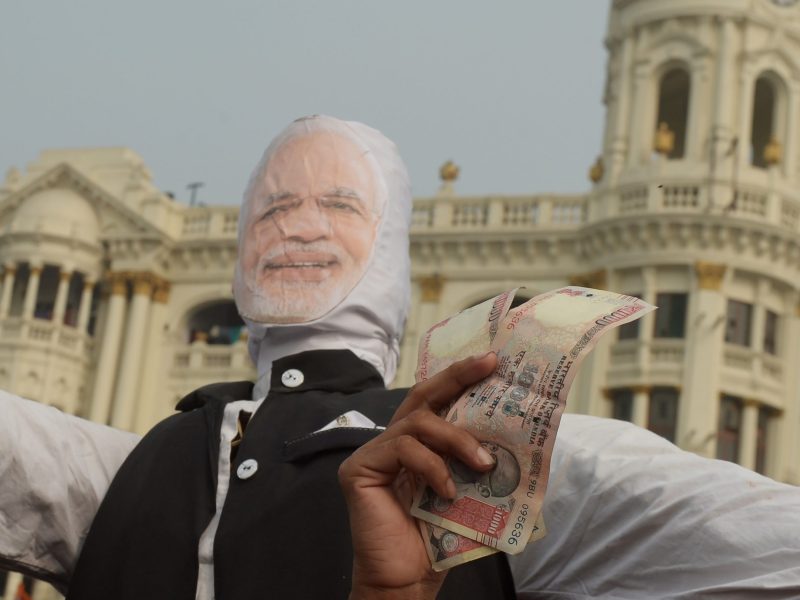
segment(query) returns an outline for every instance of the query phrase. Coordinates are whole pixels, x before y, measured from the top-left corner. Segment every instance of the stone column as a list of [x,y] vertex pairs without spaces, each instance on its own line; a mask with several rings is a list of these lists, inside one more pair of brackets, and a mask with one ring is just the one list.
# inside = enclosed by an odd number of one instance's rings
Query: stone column
[[53,317],[53,323],[59,325],[63,324],[64,317],[70,280],[73,272],[63,269],[59,272],[59,283],[54,304]]
[[800,361],[800,295],[793,291],[786,300],[786,309],[781,319],[780,343],[783,349],[785,374],[783,411],[775,418],[770,433],[775,438],[769,441],[768,450],[772,453],[767,462],[768,476],[796,485],[800,485],[800,466],[796,460],[800,453],[800,370],[796,368]]
[[766,322],[766,308],[763,304],[763,300],[767,292],[769,286],[769,282],[766,277],[760,277],[757,283],[756,288],[755,300],[752,307],[752,325],[750,343],[750,349],[753,351],[755,358],[753,365],[753,375],[757,378],[761,378],[763,371],[764,338]]
[[798,175],[798,139],[800,139],[798,107],[798,97],[800,94],[800,85],[793,81],[789,85],[789,93],[786,99],[786,137],[783,141],[784,147],[784,160],[781,168],[784,175],[791,181],[797,181]]
[[22,318],[25,319],[29,319],[33,318],[36,302],[38,295],[40,278],[42,271],[42,267],[38,265],[31,267],[24,299]]
[[150,309],[153,286],[153,276],[145,273],[139,273],[134,276],[133,283],[133,292],[120,363],[119,376],[117,382],[111,423],[115,427],[128,430],[133,427],[133,417],[138,397],[142,359],[142,354]]
[[[611,348],[616,342],[616,336],[613,332],[599,339],[593,351],[586,356],[582,365],[573,382],[568,399],[567,406],[567,411],[589,414],[606,414],[609,402],[602,393],[608,386],[607,375],[609,369]],[[569,281],[570,285],[606,290],[615,288],[616,273],[602,269],[585,274],[570,277]]]
[[91,306],[95,284],[95,282],[88,279],[85,279],[81,298],[77,323],[77,329],[83,333],[88,334],[88,328],[91,311]]
[[647,430],[649,419],[649,406],[651,386],[643,385],[632,387],[633,394],[632,423]]
[[717,433],[718,426],[719,404],[719,379],[724,347],[723,336],[726,313],[726,299],[721,291],[727,265],[702,262],[696,262],[695,267],[695,280],[689,304],[683,380],[681,399],[678,411],[677,444],[709,457],[714,457],[714,444],[704,443]]
[[631,115],[628,158],[628,166],[634,166],[642,164],[651,152],[653,134],[656,125],[647,118],[652,111],[647,110],[648,77],[650,73],[649,63],[641,63],[634,66],[633,71]]
[[740,465],[749,469],[754,469],[756,464],[756,448],[759,406],[758,402],[752,399],[748,399],[744,401],[742,413],[742,418],[740,432],[739,454],[738,461]]
[[0,295],[0,318],[4,318],[8,316],[11,302],[11,296],[13,289],[17,269],[15,265],[9,264],[4,266],[4,271],[2,292]]
[[[436,324],[439,311],[439,305],[444,285],[444,278],[436,274],[421,277],[418,281],[420,296],[420,301],[417,305],[417,315],[414,328],[417,333],[417,345],[420,339],[435,322]],[[414,357],[410,362],[414,365],[410,371],[411,380],[413,381],[416,362],[416,349],[414,349]]]
[[[643,374],[648,375],[650,368],[650,351],[654,336],[655,320],[656,313],[652,312],[642,317],[639,321],[639,342],[637,348],[637,362]],[[643,300],[649,304],[656,305],[656,297],[657,293],[656,282],[656,271],[654,267],[649,266],[642,268],[642,278],[643,288],[641,291]]]
[[163,350],[164,346],[164,331],[167,315],[167,305],[170,289],[170,283],[162,279],[155,280],[150,313],[150,321],[146,336],[144,358],[142,366],[141,379],[142,383],[138,399],[139,410],[135,413],[134,430],[140,433],[144,433],[161,417],[158,402],[163,396],[163,391],[157,387],[161,380]]
[[120,339],[124,322],[124,315],[126,306],[127,286],[127,277],[125,273],[113,273],[109,275],[110,295],[108,302],[108,308],[100,352],[97,364],[90,414],[91,420],[108,424],[112,399],[111,395],[115,378],[120,347]]
[[713,145],[712,149],[717,166],[729,148],[733,135],[734,126],[732,112],[735,98],[730,92],[734,88],[733,77],[736,72],[735,65],[736,52],[735,41],[735,26],[732,19],[721,17],[718,24],[719,34],[719,43],[715,83],[714,116],[712,134]]
[[609,169],[608,186],[616,185],[625,160],[625,156],[629,143],[629,116],[630,99],[629,90],[631,89],[633,44],[633,32],[629,32],[624,35],[622,43],[620,66],[616,76],[616,82],[612,82],[615,86],[608,91],[615,99],[613,125],[613,130],[610,137],[610,151],[611,157]]

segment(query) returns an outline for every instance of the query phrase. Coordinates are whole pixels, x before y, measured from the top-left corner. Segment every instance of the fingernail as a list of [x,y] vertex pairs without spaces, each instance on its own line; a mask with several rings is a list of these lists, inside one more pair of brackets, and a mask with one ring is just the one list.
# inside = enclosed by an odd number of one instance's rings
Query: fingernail
[[452,479],[448,479],[448,480],[446,484],[446,490],[449,498],[451,498],[451,499],[456,497],[456,487],[454,482]]
[[476,455],[479,463],[485,466],[492,466],[495,464],[495,460],[491,454],[487,450],[481,446],[479,446],[476,452]]

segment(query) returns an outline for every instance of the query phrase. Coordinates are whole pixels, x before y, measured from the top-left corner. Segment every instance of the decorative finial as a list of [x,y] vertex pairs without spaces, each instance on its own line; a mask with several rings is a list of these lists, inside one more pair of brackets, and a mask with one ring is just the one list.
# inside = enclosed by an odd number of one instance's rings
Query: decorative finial
[[773,134],[765,148],[764,146],[763,157],[765,162],[769,167],[780,163],[782,159],[782,145]]
[[456,181],[459,175],[460,169],[452,160],[448,160],[441,166],[439,172],[441,180],[446,183]]
[[671,154],[674,148],[675,136],[674,132],[672,132],[666,122],[662,122],[661,121],[655,134],[654,149],[655,151],[664,156]]
[[599,183],[602,179],[604,175],[604,164],[602,158],[602,156],[598,156],[596,160],[590,168],[589,171],[589,176],[590,180],[594,183]]

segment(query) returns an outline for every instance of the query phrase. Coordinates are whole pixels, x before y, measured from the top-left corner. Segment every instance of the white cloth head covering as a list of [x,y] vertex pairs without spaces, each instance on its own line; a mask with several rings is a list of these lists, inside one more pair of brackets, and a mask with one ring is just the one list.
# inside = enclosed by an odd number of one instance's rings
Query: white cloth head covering
[[[258,370],[258,380],[253,392],[253,400],[264,398],[269,390],[272,362],[281,357],[308,350],[331,349],[347,349],[375,367],[388,385],[395,376],[399,352],[399,344],[406,318],[410,299],[409,231],[412,205],[410,183],[407,171],[394,143],[378,131],[358,122],[344,121],[332,117],[316,115],[299,119],[292,123],[272,141],[255,170],[245,193],[239,220],[239,247],[241,251],[249,204],[272,156],[288,140],[321,132],[332,132],[342,136],[363,150],[365,159],[373,166],[382,214],[371,255],[365,273],[348,295],[328,313],[314,320],[296,324],[274,324],[243,317],[248,328],[250,354]],[[241,305],[244,294],[252,293],[244,283],[238,260],[233,288],[237,305]]]

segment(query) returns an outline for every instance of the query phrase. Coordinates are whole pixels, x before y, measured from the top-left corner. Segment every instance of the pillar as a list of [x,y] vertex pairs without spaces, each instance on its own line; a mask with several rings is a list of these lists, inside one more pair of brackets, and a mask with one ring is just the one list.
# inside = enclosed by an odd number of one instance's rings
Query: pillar
[[766,308],[763,302],[769,286],[769,282],[767,278],[762,276],[757,281],[755,297],[752,307],[752,325],[750,341],[750,348],[756,358],[754,361],[754,371],[753,375],[757,378],[762,377],[763,367],[763,363],[762,359],[764,348],[764,339],[766,319]]
[[649,404],[651,387],[644,385],[632,387],[633,394],[632,423],[647,430],[649,419]]
[[[607,377],[611,360],[611,348],[616,342],[617,336],[616,332],[610,332],[598,339],[595,348],[584,359],[573,382],[567,401],[566,410],[585,414],[602,415],[608,414],[609,399],[605,397],[603,390],[607,389],[608,382]],[[617,285],[615,272],[602,269],[590,273],[571,277],[569,281],[570,285],[575,285],[603,290],[614,289]]]
[[719,402],[719,379],[724,347],[723,336],[727,306],[725,297],[721,290],[726,270],[726,265],[698,261],[694,266],[694,283],[689,305],[687,327],[682,394],[678,411],[677,444],[710,458],[715,454],[713,445],[703,443],[716,433],[718,428]]
[[133,291],[121,358],[112,414],[111,424],[115,427],[128,430],[132,428],[135,405],[138,399],[139,379],[142,361],[142,352],[144,348],[145,334],[147,330],[153,286],[153,279],[151,275],[143,273],[134,275],[133,284]]
[[712,136],[713,145],[712,150],[717,165],[728,150],[733,136],[734,125],[732,112],[734,97],[730,90],[734,89],[733,78],[736,72],[735,63],[736,56],[735,37],[735,26],[732,19],[722,17],[718,23],[719,37],[719,43],[715,87],[713,131]]
[[30,267],[30,273],[25,294],[23,308],[22,319],[29,319],[33,318],[36,302],[38,295],[40,279],[42,268],[40,265]]
[[615,99],[614,109],[613,130],[610,136],[610,161],[608,185],[612,186],[616,185],[625,160],[625,156],[629,143],[629,113],[630,99],[629,95],[633,49],[633,31],[625,34],[622,43],[620,66],[615,84],[615,89],[610,90]]
[[798,130],[799,117],[798,112],[798,94],[800,94],[800,87],[795,81],[789,82],[789,93],[786,99],[786,120],[785,137],[782,141],[784,145],[784,159],[781,168],[783,175],[791,181],[796,181],[798,176],[797,168],[798,148],[800,137]]
[[768,452],[775,452],[767,459],[768,475],[782,481],[800,486],[800,466],[796,458],[800,455],[800,371],[792,366],[800,364],[800,299],[796,292],[791,294],[786,311],[781,318],[782,323],[780,343],[784,350],[784,366],[786,373],[783,403],[783,411],[776,417],[774,426],[769,433],[776,438],[768,443]]
[[59,282],[54,305],[53,316],[53,322],[59,325],[63,324],[64,317],[70,280],[72,276],[72,272],[62,268],[59,274]]
[[2,291],[0,294],[0,318],[4,318],[8,316],[15,279],[16,271],[16,265],[9,264],[4,266],[3,284]]
[[123,319],[126,307],[127,279],[125,273],[114,273],[109,276],[110,292],[107,315],[96,372],[90,415],[91,420],[108,424],[111,402],[111,395],[116,372],[122,328],[124,323]]
[[81,298],[77,323],[77,329],[83,333],[88,334],[88,328],[91,311],[91,306],[95,282],[87,279],[85,279]]
[[[654,336],[655,320],[657,311],[648,313],[640,319],[639,332],[639,343],[637,349],[637,362],[642,373],[649,377],[650,365],[650,350]],[[652,305],[656,305],[657,289],[657,276],[655,267],[649,266],[642,268],[642,300]]]
[[[417,341],[421,340],[429,328],[437,322],[437,317],[439,313],[439,305],[444,284],[444,278],[436,274],[421,277],[419,280],[420,300],[417,304],[417,314],[415,319],[414,328],[417,334]],[[417,362],[417,349],[414,347],[412,356],[408,362],[414,365],[411,370],[411,381],[413,381]]]
[[747,399],[744,402],[740,432],[739,454],[738,461],[740,465],[751,470],[755,469],[756,461],[756,448],[759,405],[757,401],[752,399]]
[[647,117],[651,111],[647,110],[646,103],[648,99],[648,90],[649,64],[643,63],[634,65],[633,73],[631,116],[628,158],[628,165],[633,166],[642,164],[651,152],[652,140],[655,125]]
[[155,281],[151,307],[149,324],[146,336],[144,358],[142,366],[141,379],[142,383],[139,395],[139,409],[136,413],[134,423],[134,430],[140,433],[144,433],[161,417],[158,402],[163,396],[163,390],[158,389],[158,384],[161,380],[160,375],[162,369],[163,343],[164,330],[167,316],[167,303],[169,298],[170,286],[169,282],[160,279]]

